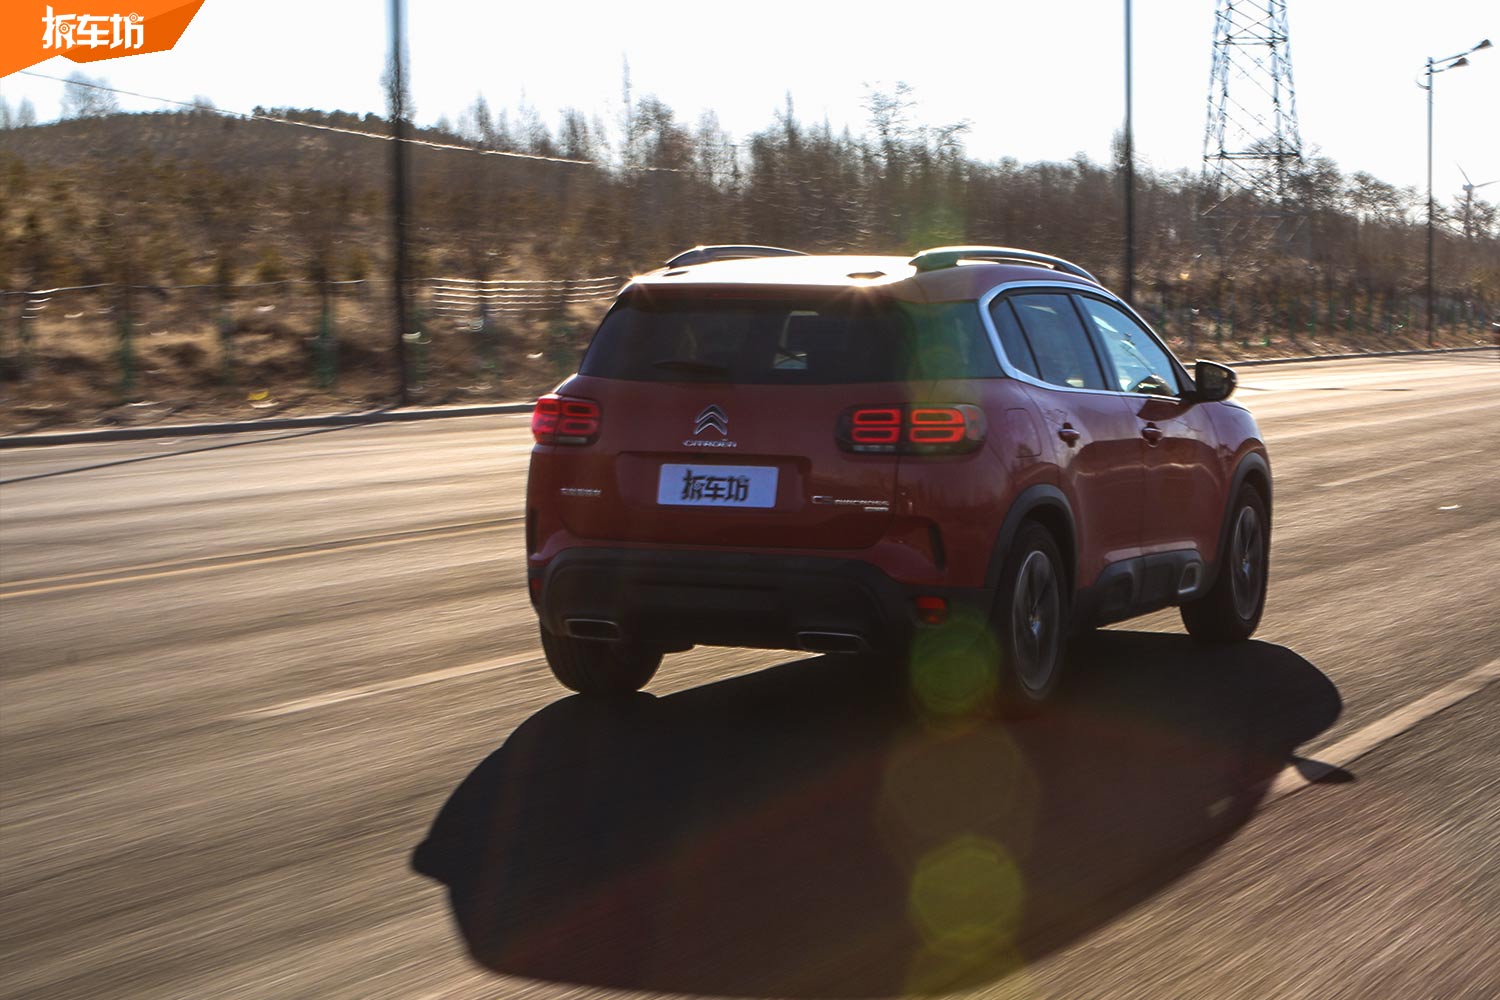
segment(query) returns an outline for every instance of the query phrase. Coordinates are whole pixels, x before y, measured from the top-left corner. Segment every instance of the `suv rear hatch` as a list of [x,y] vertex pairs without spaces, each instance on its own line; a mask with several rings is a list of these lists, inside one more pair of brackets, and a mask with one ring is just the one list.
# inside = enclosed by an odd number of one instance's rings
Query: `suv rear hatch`
[[604,319],[577,376],[558,389],[562,396],[593,401],[600,408],[597,438],[589,448],[555,447],[552,468],[563,523],[576,536],[602,540],[761,548],[860,549],[876,543],[886,531],[896,500],[898,457],[884,427],[934,373],[931,344],[916,349],[924,312],[963,306],[978,317],[973,302],[926,306],[899,301],[871,289],[703,288],[631,289]]

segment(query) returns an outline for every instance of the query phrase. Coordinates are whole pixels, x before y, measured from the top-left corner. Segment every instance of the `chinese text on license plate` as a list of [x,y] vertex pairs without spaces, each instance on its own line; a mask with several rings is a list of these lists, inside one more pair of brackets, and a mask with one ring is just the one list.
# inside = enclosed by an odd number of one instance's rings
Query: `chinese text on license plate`
[[774,467],[666,464],[661,467],[657,499],[658,505],[770,508],[775,506],[778,469]]

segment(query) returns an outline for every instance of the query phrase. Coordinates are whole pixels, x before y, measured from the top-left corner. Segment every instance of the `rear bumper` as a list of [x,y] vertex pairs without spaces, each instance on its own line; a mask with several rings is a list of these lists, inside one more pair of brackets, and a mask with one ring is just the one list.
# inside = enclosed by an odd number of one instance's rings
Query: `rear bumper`
[[945,597],[951,618],[960,615],[986,617],[993,603],[991,590],[900,585],[870,563],[850,559],[766,554],[598,548],[580,548],[563,551],[543,568],[531,568],[532,592],[543,627],[556,634],[601,635],[607,630],[597,623],[614,624],[619,638],[680,647],[699,645],[826,651],[903,651],[922,624],[916,615],[916,596]]

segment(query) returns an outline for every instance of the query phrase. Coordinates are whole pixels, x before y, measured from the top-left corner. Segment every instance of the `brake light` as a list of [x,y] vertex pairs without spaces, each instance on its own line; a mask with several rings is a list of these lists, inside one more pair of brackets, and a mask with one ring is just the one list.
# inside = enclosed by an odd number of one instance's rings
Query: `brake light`
[[[902,411],[898,406],[877,408],[858,408],[850,414],[850,438],[853,443],[866,446],[888,446],[893,451],[901,439]],[[871,448],[868,450],[885,450],[881,448]]]
[[986,423],[983,410],[971,404],[924,404],[920,405],[853,407],[839,417],[836,436],[841,449],[858,453],[917,454],[961,454],[976,450],[985,439]]
[[553,392],[539,398],[533,411],[531,426],[535,441],[540,444],[557,445],[589,445],[597,438],[601,424],[601,412],[598,403],[591,400],[560,396]]
[[966,423],[964,414],[954,407],[921,407],[910,410],[906,437],[911,444],[955,444],[965,439]]

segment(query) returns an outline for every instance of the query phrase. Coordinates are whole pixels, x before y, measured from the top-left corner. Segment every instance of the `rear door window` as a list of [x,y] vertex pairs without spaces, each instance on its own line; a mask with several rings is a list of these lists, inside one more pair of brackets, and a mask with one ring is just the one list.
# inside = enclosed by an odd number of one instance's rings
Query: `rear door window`
[[602,322],[580,369],[580,374],[638,381],[710,380],[749,384],[838,384],[947,378],[997,377],[1002,373],[983,330],[976,302],[921,304],[846,294],[834,296],[809,295],[783,299],[751,299],[703,295],[633,296],[617,305]]
[[1006,357],[1015,368],[1035,378],[1042,378],[1035,356],[1021,328],[1010,299],[998,298],[992,302],[990,309],[993,321]]
[[1068,294],[1026,293],[1009,297],[1043,381],[1059,386],[1084,389],[1106,389],[1107,385],[1088,333]]

